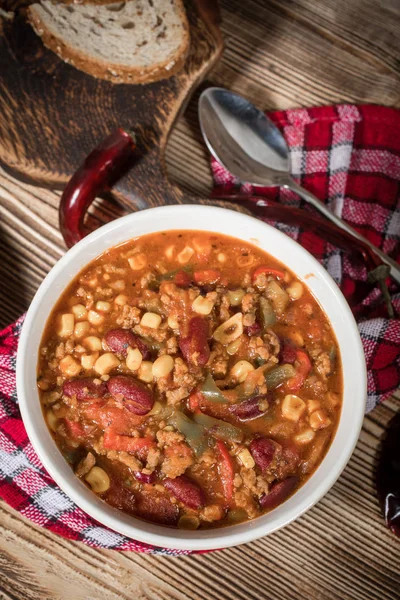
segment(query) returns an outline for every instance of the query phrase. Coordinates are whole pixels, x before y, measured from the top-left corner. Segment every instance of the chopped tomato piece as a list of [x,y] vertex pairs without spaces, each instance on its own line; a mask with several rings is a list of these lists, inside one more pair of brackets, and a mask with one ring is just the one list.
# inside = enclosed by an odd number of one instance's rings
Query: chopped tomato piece
[[164,453],[166,457],[171,458],[190,458],[193,456],[193,452],[189,446],[184,442],[179,442],[177,443],[168,445],[164,449]]
[[279,279],[283,280],[285,276],[285,275],[284,271],[273,268],[266,266],[260,266],[254,271],[252,279],[254,284],[257,277],[262,274],[270,275]]
[[125,435],[121,435],[111,428],[107,428],[104,434],[103,444],[105,448],[118,451],[137,453],[143,451],[148,451],[151,447],[156,447],[156,443],[149,437],[142,437],[136,438]]
[[218,457],[218,469],[221,480],[226,501],[229,503],[232,499],[233,493],[233,487],[234,471],[233,462],[231,457],[225,444],[220,440],[216,440],[216,446]]
[[99,414],[92,417],[94,421],[100,422],[104,429],[110,426],[116,431],[121,434],[128,433],[132,429],[142,424],[144,417],[142,416],[133,414],[125,408],[120,408],[116,406],[107,406],[107,405],[97,412]]
[[200,403],[202,399],[202,396],[200,392],[193,392],[190,396],[188,400],[188,409],[192,412],[196,412],[200,410]]
[[200,270],[194,272],[194,278],[195,282],[201,285],[210,284],[214,284],[218,282],[221,277],[221,273],[217,270],[210,269],[206,270]]
[[71,435],[75,438],[84,437],[85,433],[84,429],[81,423],[69,420],[70,419],[65,419],[65,422],[68,428]]
[[296,375],[290,379],[286,382],[286,386],[291,392],[298,391],[302,387],[307,377],[311,370],[312,366],[310,359],[308,355],[305,351],[301,349],[296,349],[296,362],[298,363]]

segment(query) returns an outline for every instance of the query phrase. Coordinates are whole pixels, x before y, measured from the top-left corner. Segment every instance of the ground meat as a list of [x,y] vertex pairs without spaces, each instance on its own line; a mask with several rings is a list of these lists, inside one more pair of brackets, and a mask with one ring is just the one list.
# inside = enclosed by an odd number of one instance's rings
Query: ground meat
[[243,313],[255,313],[258,305],[258,294],[254,293],[246,293],[243,298],[242,301],[242,307]]
[[114,295],[114,291],[110,288],[103,288],[97,287],[96,290],[96,295],[101,298],[103,299],[106,298],[110,298]]
[[186,443],[182,442],[166,446],[164,450],[165,457],[162,463],[161,470],[166,476],[173,479],[185,473],[186,469],[194,464],[194,460],[192,451]]
[[64,342],[60,342],[62,343],[58,344],[55,350],[55,357],[60,360],[61,359],[65,356],[65,346]]
[[174,335],[167,340],[166,345],[166,353],[170,355],[175,355],[178,351],[178,344],[177,339]]
[[325,379],[331,372],[331,362],[329,357],[327,353],[326,352],[322,352],[315,360],[315,368],[318,373]]
[[140,460],[139,460],[131,454],[124,452],[108,451],[107,456],[109,459],[118,460],[127,466],[134,471],[140,471],[142,468],[142,464]]
[[135,333],[141,337],[147,338],[151,338],[157,342],[165,342],[170,335],[170,333],[167,328],[167,324],[164,324],[164,327],[161,326],[157,329],[149,327],[145,327],[139,324],[134,327],[133,330]]
[[85,458],[80,461],[75,470],[75,474],[79,477],[81,477],[87,474],[95,464],[96,462],[95,456],[90,452],[89,452]]
[[231,316],[229,310],[230,305],[228,296],[224,294],[221,298],[220,305],[220,309],[219,316],[221,321],[223,322],[227,321],[230,317]]
[[266,345],[261,337],[251,337],[248,345],[249,357],[252,359],[260,358],[266,361],[270,358],[270,352]]
[[305,394],[309,397],[313,399],[322,399],[326,394],[328,390],[328,386],[326,382],[321,380],[315,375],[310,375],[306,380],[304,384],[304,390]]
[[146,469],[153,471],[158,465],[160,461],[161,455],[160,449],[150,448],[148,452],[146,465]]
[[228,366],[229,360],[229,356],[227,352],[226,347],[219,343],[215,343],[214,350],[211,352],[208,364],[210,366],[212,373],[215,377],[225,377],[227,373]]
[[216,459],[214,451],[210,449],[206,449],[202,454],[200,458],[199,459],[199,463],[202,463],[207,466],[211,466],[216,463]]
[[122,326],[123,328],[127,329],[131,328],[139,323],[141,318],[141,312],[139,308],[132,306],[126,305],[122,307],[122,312],[120,316],[116,320],[117,324]]
[[243,483],[242,479],[239,474],[235,474],[234,479],[234,486],[235,488],[239,488],[241,487]]
[[240,470],[240,474],[243,484],[243,486],[253,493],[254,493],[256,482],[256,474],[254,469],[250,468],[242,467]]
[[167,404],[173,406],[180,403],[183,399],[187,398],[190,394],[191,389],[188,388],[184,386],[181,387],[173,390],[171,390],[167,391],[166,394]]
[[215,504],[204,507],[200,514],[200,518],[204,521],[211,522],[219,520],[223,518],[225,513],[224,509],[220,505]]
[[273,331],[269,330],[267,330],[265,334],[264,333],[263,338],[266,344],[268,344],[270,352],[272,355],[276,356],[279,354],[280,350],[280,342],[278,337]]
[[237,508],[242,508],[246,511],[250,518],[254,518],[259,514],[259,510],[253,497],[250,493],[243,490],[241,490],[234,493],[234,500]]
[[158,442],[158,446],[161,448],[165,448],[163,447],[181,442],[185,439],[183,435],[179,432],[171,431],[159,430],[156,435]]
[[[245,488],[255,496],[260,497],[264,493],[268,493],[269,485],[265,478],[260,475],[258,477],[256,474],[254,468],[248,469],[250,468],[241,467],[239,480],[240,479],[244,488]],[[240,487],[240,485],[236,487]]]
[[245,314],[243,318],[243,323],[244,327],[248,327],[253,326],[256,320],[256,316],[255,312],[250,312],[246,314]]
[[198,381],[202,378],[202,369],[192,369],[190,373],[188,367],[184,360],[179,357],[175,359],[173,375],[173,381],[175,385],[192,389],[196,386]]
[[65,346],[65,350],[66,354],[70,354],[74,351],[75,345],[73,339],[70,338],[66,341]]

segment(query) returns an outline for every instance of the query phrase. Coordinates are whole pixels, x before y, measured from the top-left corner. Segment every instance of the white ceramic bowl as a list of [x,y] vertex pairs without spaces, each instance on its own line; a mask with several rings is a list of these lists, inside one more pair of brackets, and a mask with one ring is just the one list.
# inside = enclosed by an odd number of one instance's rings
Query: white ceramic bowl
[[[22,417],[29,437],[44,466],[60,487],[82,509],[101,523],[120,533],[137,540],[159,546],[176,549],[200,550],[221,548],[245,543],[270,533],[288,524],[312,506],[330,489],[348,462],[358,438],[364,413],[366,396],[366,371],[363,351],[356,324],[348,305],[337,286],[323,267],[303,248],[284,234],[256,219],[227,209],[205,206],[180,205],[151,209],[129,215],[108,224],[95,231],[67,252],[46,277],[32,302],[24,323],[19,344],[17,363],[17,390]],[[337,432],[325,458],[311,478],[289,499],[271,512],[247,523],[224,528],[199,531],[182,531],[140,521],[113,508],[98,498],[76,477],[56,446],[48,430],[42,415],[36,383],[38,349],[47,318],[64,289],[82,268],[108,248],[137,236],[172,229],[193,229],[223,233],[255,244],[281,261],[306,283],[326,313],[335,332],[342,360],[344,381],[344,395],[342,412]]]

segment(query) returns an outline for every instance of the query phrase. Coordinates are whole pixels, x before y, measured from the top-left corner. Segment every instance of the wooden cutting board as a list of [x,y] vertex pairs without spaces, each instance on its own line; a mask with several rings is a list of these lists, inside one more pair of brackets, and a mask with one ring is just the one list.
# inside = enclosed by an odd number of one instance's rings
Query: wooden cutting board
[[213,0],[189,0],[185,3],[190,25],[191,47],[184,69],[172,78],[146,85],[116,84],[94,78],[65,63],[45,47],[26,21],[23,10],[17,11],[14,20],[0,19],[0,163],[17,178],[43,186],[62,188],[89,152],[117,126],[134,130],[138,141],[137,158],[128,174],[117,183],[113,190],[114,195],[127,206],[138,209],[169,203],[195,201],[169,182],[164,163],[164,153],[169,134],[177,117],[186,105],[192,92],[220,57],[223,45],[218,25],[219,17],[217,2]]

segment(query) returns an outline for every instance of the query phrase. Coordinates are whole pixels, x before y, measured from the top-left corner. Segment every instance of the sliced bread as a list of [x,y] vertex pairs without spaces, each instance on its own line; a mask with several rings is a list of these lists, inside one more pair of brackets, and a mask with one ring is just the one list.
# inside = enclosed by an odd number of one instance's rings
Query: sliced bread
[[121,1],[109,0],[106,5],[103,0],[86,0],[82,3],[55,3],[50,0],[41,0],[28,8],[28,18],[37,34],[42,38],[43,43],[65,61],[91,75],[117,83],[147,83],[169,77],[177,72],[183,65],[189,49],[189,27],[182,0],[133,0]]

